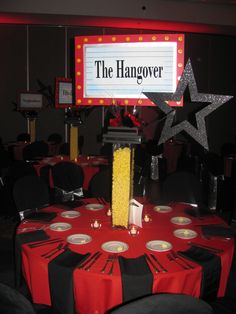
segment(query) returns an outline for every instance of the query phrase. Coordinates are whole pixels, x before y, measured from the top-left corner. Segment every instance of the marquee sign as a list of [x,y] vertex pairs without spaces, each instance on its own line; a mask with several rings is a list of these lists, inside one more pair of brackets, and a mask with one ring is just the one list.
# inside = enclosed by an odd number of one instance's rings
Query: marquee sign
[[[117,35],[95,36],[81,36],[75,37],[75,91],[76,105],[113,105],[115,104],[124,105],[157,106],[142,93],[146,92],[151,92],[174,93],[179,79],[183,71],[184,65],[184,35],[180,34],[155,34],[143,35],[137,34],[135,35]],[[169,103],[173,106],[182,106],[182,101]]]

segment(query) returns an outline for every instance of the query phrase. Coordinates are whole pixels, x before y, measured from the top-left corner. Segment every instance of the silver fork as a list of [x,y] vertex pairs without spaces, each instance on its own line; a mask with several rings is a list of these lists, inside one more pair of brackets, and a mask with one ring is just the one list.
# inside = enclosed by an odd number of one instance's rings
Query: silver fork
[[112,255],[108,255],[107,259],[103,268],[102,268],[100,272],[103,273],[104,273],[109,262],[113,262],[112,261],[113,256]]
[[112,257],[112,264],[110,269],[108,273],[108,275],[112,275],[113,273],[114,265],[117,257],[118,256],[114,255]]
[[63,243],[59,243],[57,247],[51,250],[46,253],[42,254],[41,256],[45,258],[49,258],[55,254],[60,250],[63,248]]

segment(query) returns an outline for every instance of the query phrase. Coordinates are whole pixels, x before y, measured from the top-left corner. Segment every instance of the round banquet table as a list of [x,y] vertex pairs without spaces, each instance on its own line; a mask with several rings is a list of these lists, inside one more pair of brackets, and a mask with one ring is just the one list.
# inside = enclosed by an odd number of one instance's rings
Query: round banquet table
[[[97,251],[102,253],[88,271],[76,267],[73,272],[73,284],[75,308],[75,313],[86,314],[100,314],[122,303],[122,286],[120,265],[116,259],[112,275],[107,274],[110,268],[109,264],[104,274],[101,271],[110,253],[103,250],[102,245],[108,241],[122,241],[128,245],[128,250],[119,253],[119,248],[113,254],[127,258],[135,258],[147,254],[153,253],[161,264],[166,268],[167,272],[160,271],[156,273],[151,263],[147,261],[153,277],[152,293],[181,293],[199,297],[201,288],[202,268],[198,263],[187,260],[193,267],[185,269],[176,262],[167,258],[168,251],[158,252],[150,250],[146,247],[147,242],[154,240],[168,241],[172,246],[174,252],[186,250],[190,247],[189,241],[199,244],[217,248],[223,250],[218,254],[221,262],[221,272],[218,293],[218,297],[224,296],[227,281],[234,250],[234,239],[215,237],[208,239],[204,238],[201,231],[201,225],[217,224],[225,224],[218,216],[199,218],[191,217],[190,224],[182,226],[171,222],[172,217],[185,217],[190,218],[183,210],[190,205],[179,203],[172,203],[170,212],[161,212],[154,210],[155,205],[144,202],[143,215],[148,214],[151,218],[151,222],[142,222],[142,228],[138,229],[139,233],[135,236],[130,235],[129,230],[112,228],[111,219],[107,214],[110,205],[105,203],[100,210],[95,210],[87,204],[98,204],[98,199],[86,199],[82,205],[74,210],[80,213],[79,217],[67,218],[62,216],[66,209],[62,207],[46,207],[42,212],[56,212],[56,217],[50,222],[41,221],[23,220],[17,229],[17,235],[41,229],[52,239],[60,237],[66,244],[68,236],[75,234],[85,234],[91,236],[91,241],[87,243],[75,244],[69,243],[69,250],[82,254],[91,253],[91,255]],[[50,305],[51,301],[48,273],[48,263],[63,251],[58,252],[50,258],[40,256],[55,247],[59,243],[43,245],[32,249],[28,243],[21,246],[22,272],[32,295],[33,302]],[[193,229],[198,235],[192,240],[175,237],[173,233],[176,229]],[[54,223],[69,223],[71,228],[64,231],[50,227]],[[96,218],[102,225],[97,229],[91,228],[91,223]]]

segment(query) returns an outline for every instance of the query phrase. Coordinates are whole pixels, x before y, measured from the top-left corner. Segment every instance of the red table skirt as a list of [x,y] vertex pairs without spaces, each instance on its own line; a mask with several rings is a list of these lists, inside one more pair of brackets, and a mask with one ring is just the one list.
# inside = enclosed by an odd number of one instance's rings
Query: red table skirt
[[[173,251],[186,250],[189,248],[189,240],[176,238],[172,232],[177,229],[184,228],[195,230],[197,233],[197,237],[191,241],[222,249],[224,252],[219,254],[221,261],[221,275],[220,284],[218,292],[218,297],[224,296],[227,281],[234,250],[234,241],[215,237],[208,241],[202,237],[200,224],[218,224],[223,222],[219,217],[205,218],[201,220],[192,217],[192,222],[188,225],[183,227],[170,222],[171,218],[177,216],[188,216],[182,211],[187,205],[179,204],[172,205],[172,211],[168,213],[160,213],[153,210],[153,205],[147,203],[144,207],[143,214],[151,214],[152,221],[148,223],[143,223],[143,228],[140,227],[138,236],[132,237],[127,230],[118,230],[111,227],[111,218],[106,215],[109,204],[106,204],[103,209],[96,211],[88,210],[84,205],[77,209],[81,214],[79,217],[71,219],[61,217],[62,209],[50,207],[45,211],[53,211],[59,213],[53,222],[67,222],[71,224],[72,228],[66,231],[60,232],[50,230],[49,225],[42,223],[22,222],[18,228],[18,232],[25,232],[40,228],[45,228],[45,232],[53,238],[60,237],[66,240],[69,235],[81,233],[91,235],[92,241],[83,245],[70,244],[69,248],[73,251],[83,254],[90,252],[101,251],[102,255],[91,268],[90,271],[76,268],[73,273],[74,291],[74,296],[76,308],[76,313],[85,314],[100,314],[122,303],[122,285],[119,264],[116,260],[113,275],[109,275],[101,272],[109,254],[101,249],[103,243],[109,241],[122,241],[128,244],[129,248],[127,251],[117,254],[129,258],[139,257],[145,253],[154,253],[160,262],[169,272],[165,272],[155,273],[151,265],[150,268],[153,274],[153,282],[152,293],[181,293],[199,297],[200,293],[202,273],[202,269],[200,265],[193,263],[194,268],[185,270],[175,263],[167,258],[167,252],[155,252],[151,251],[146,248],[146,242],[153,240],[164,240],[170,242],[173,246]],[[35,303],[51,304],[48,276],[48,263],[50,259],[42,258],[41,254],[46,252],[51,248],[56,246],[55,244],[32,249],[26,244],[22,246],[22,262],[23,272]],[[90,227],[92,219],[99,219],[102,225],[99,230],[95,230]],[[97,200],[90,200],[91,204]]]

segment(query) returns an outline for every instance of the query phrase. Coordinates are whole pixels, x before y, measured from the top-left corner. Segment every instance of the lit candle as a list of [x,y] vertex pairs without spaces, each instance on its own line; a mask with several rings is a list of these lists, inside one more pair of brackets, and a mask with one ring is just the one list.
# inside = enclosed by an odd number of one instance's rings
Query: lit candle
[[75,158],[74,161],[77,162],[77,158]]
[[139,235],[137,234],[139,233],[136,226],[132,226],[130,230],[129,229],[129,233],[132,237],[133,236]]
[[112,212],[110,208],[107,210],[107,211],[106,215],[109,216],[113,215],[112,214]]
[[63,160],[63,156],[60,156],[60,159]]
[[150,222],[151,220],[150,216],[146,214],[145,213],[144,220],[146,222]]
[[95,221],[91,223],[91,227],[95,229],[97,229],[101,227],[101,222],[100,224],[98,220],[93,220]]

